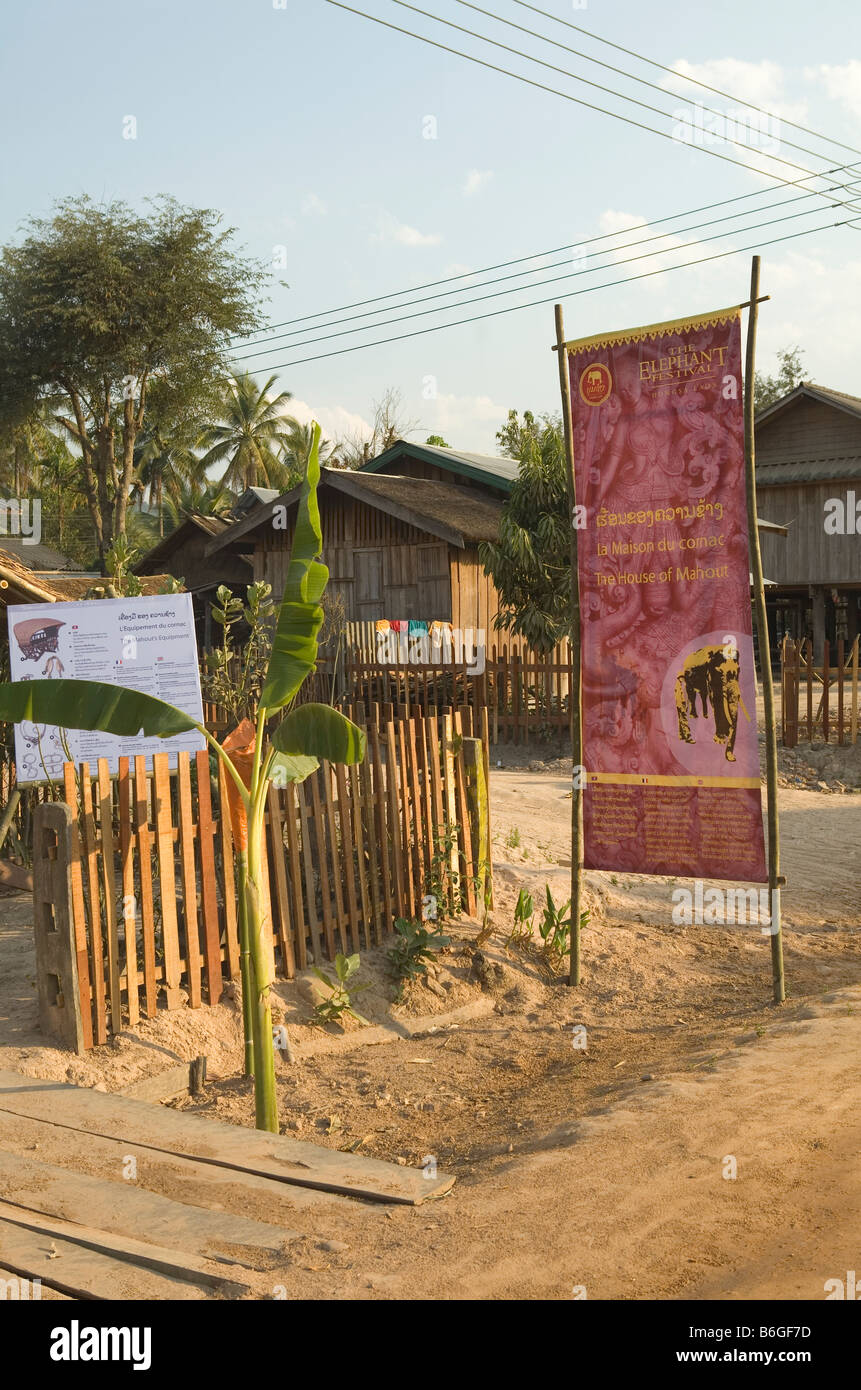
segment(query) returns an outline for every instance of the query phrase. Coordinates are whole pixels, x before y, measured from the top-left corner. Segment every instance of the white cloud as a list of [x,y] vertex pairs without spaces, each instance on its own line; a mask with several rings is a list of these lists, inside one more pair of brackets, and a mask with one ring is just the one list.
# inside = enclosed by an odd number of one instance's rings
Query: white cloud
[[829,97],[845,106],[853,116],[861,118],[861,60],[854,59],[841,66],[821,65],[815,68],[805,69],[805,78],[822,82]]
[[495,433],[507,419],[508,406],[498,404],[486,395],[459,395],[452,393],[439,393],[433,400],[422,402],[422,427],[414,436],[417,440],[433,433],[441,435],[452,448],[478,452],[495,452],[495,446],[492,442]]
[[331,406],[319,405],[313,407],[303,400],[291,399],[286,406],[286,412],[303,424],[308,424],[315,420],[320,424],[324,437],[331,442],[341,439],[358,437],[362,439],[369,439],[372,434],[372,425],[360,415],[338,405]]
[[303,215],[326,215],[327,211],[327,206],[314,191],[308,193],[303,197],[301,205],[301,211]]
[[483,188],[493,179],[494,175],[493,171],[488,170],[482,171],[474,169],[469,171],[462,190],[465,196],[472,196],[478,192]]
[[[789,120],[806,120],[807,108],[805,101],[791,101],[785,91],[786,74],[779,64],[766,60],[755,63],[727,57],[694,64],[682,58],[672,66],[678,77],[665,76],[661,85],[690,104],[698,102],[717,111],[724,112],[747,105],[768,110]],[[733,100],[679,79],[691,78],[729,95]]]
[[390,214],[386,213],[380,217],[377,230],[372,236],[371,240],[376,242],[401,245],[413,248],[433,246],[439,244],[442,239],[438,234],[427,234],[399,221]]

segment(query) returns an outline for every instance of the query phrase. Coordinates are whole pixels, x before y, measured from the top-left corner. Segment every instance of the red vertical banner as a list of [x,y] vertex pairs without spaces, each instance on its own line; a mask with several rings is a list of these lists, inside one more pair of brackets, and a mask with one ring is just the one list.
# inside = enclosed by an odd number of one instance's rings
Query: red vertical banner
[[677,321],[566,344],[570,373],[576,484],[581,625],[585,868],[766,882],[761,803],[745,481],[740,308],[732,308]]

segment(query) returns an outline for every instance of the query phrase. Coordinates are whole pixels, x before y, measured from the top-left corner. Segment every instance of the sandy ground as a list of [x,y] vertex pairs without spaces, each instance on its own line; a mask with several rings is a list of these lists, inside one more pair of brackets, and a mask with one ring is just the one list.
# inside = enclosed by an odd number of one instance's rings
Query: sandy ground
[[[827,791],[781,789],[787,1003],[772,1004],[769,939],[755,927],[685,927],[672,923],[672,880],[589,874],[590,922],[584,934],[584,983],[574,992],[530,950],[505,949],[519,887],[541,894],[548,883],[558,904],[568,897],[569,800],[567,776],[520,766],[492,772],[496,896],[493,937],[476,952],[477,924],[457,923],[429,983],[413,985],[402,1005],[393,1005],[383,949],[362,953],[361,977],[373,986],[355,1001],[374,1026],[318,1027],[299,984],[279,985],[279,1009],[296,1043],[297,1065],[279,1064],[279,1104],[286,1132],[335,1147],[420,1165],[429,1154],[459,1178],[450,1197],[385,1215],[361,1204],[262,1194],[254,1214],[295,1226],[298,1209],[306,1232],[276,1276],[294,1298],[569,1298],[582,1285],[590,1298],[822,1298],[825,1279],[845,1277],[861,1258],[861,1113],[859,1095],[861,797]],[[0,903],[0,1066],[114,1090],[202,1051],[211,1059],[205,1099],[181,1106],[245,1125],[252,1121],[250,1086],[237,1074],[240,1040],[237,1002],[158,1017],[81,1060],[45,1046],[36,1028],[27,900],[9,898]],[[68,1148],[44,1158],[109,1174]],[[319,1241],[337,1239],[349,1249],[322,1254]],[[587,1048],[574,1047],[573,1025],[585,1027]],[[220,1189],[217,1200],[229,1209],[236,1198]],[[164,1173],[152,1185],[171,1191]]]

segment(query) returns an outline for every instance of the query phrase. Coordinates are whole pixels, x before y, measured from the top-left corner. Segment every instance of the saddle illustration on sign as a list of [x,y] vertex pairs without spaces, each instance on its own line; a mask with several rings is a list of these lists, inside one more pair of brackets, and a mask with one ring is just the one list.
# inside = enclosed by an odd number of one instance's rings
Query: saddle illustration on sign
[[23,657],[27,660],[38,660],[44,653],[57,653],[59,629],[65,626],[64,622],[51,619],[28,619],[14,625],[14,634]]

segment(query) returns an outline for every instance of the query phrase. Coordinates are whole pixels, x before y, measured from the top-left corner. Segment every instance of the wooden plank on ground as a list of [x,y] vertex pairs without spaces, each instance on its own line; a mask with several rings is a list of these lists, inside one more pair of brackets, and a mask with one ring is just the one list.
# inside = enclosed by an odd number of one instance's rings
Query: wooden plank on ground
[[88,1173],[112,1183],[129,1170],[130,1159],[135,1163],[134,1186],[193,1206],[247,1215],[251,1206],[265,1215],[266,1222],[294,1224],[295,1214],[320,1205],[348,1203],[348,1197],[284,1183],[270,1178],[196,1161],[188,1156],[160,1152],[128,1141],[75,1132],[43,1120],[0,1111],[0,1150],[17,1154],[38,1152],[40,1160],[76,1174],[84,1164]]
[[455,1179],[444,1174],[428,1179],[423,1172],[377,1160],[338,1152],[282,1136],[223,1123],[92,1090],[27,1077],[3,1070],[0,1074],[0,1112],[32,1116],[81,1132],[122,1139],[145,1148],[191,1157],[205,1163],[279,1179],[287,1183],[377,1200],[414,1204],[449,1190]]
[[137,1269],[148,1270],[230,1297],[236,1297],[251,1291],[248,1284],[207,1268],[207,1260],[191,1252],[181,1251],[130,1235],[114,1233],[94,1226],[89,1222],[71,1221],[41,1213],[20,1205],[0,1199],[0,1223],[18,1226],[23,1230],[54,1240],[66,1240],[83,1249],[127,1262]]
[[281,1254],[286,1244],[300,1238],[300,1233],[232,1213],[191,1206],[140,1187],[136,1182],[111,1181],[37,1161],[25,1156],[0,1151],[0,1180],[5,1200],[48,1216],[93,1225],[106,1232],[133,1236],[207,1259],[225,1258],[250,1268],[267,1268],[271,1257]]
[[0,1218],[0,1263],[27,1278],[40,1278],[43,1284],[77,1299],[114,1301],[149,1300],[204,1300],[212,1291],[197,1284],[166,1276],[151,1269],[137,1267],[124,1260],[84,1246],[77,1242],[30,1229]]

